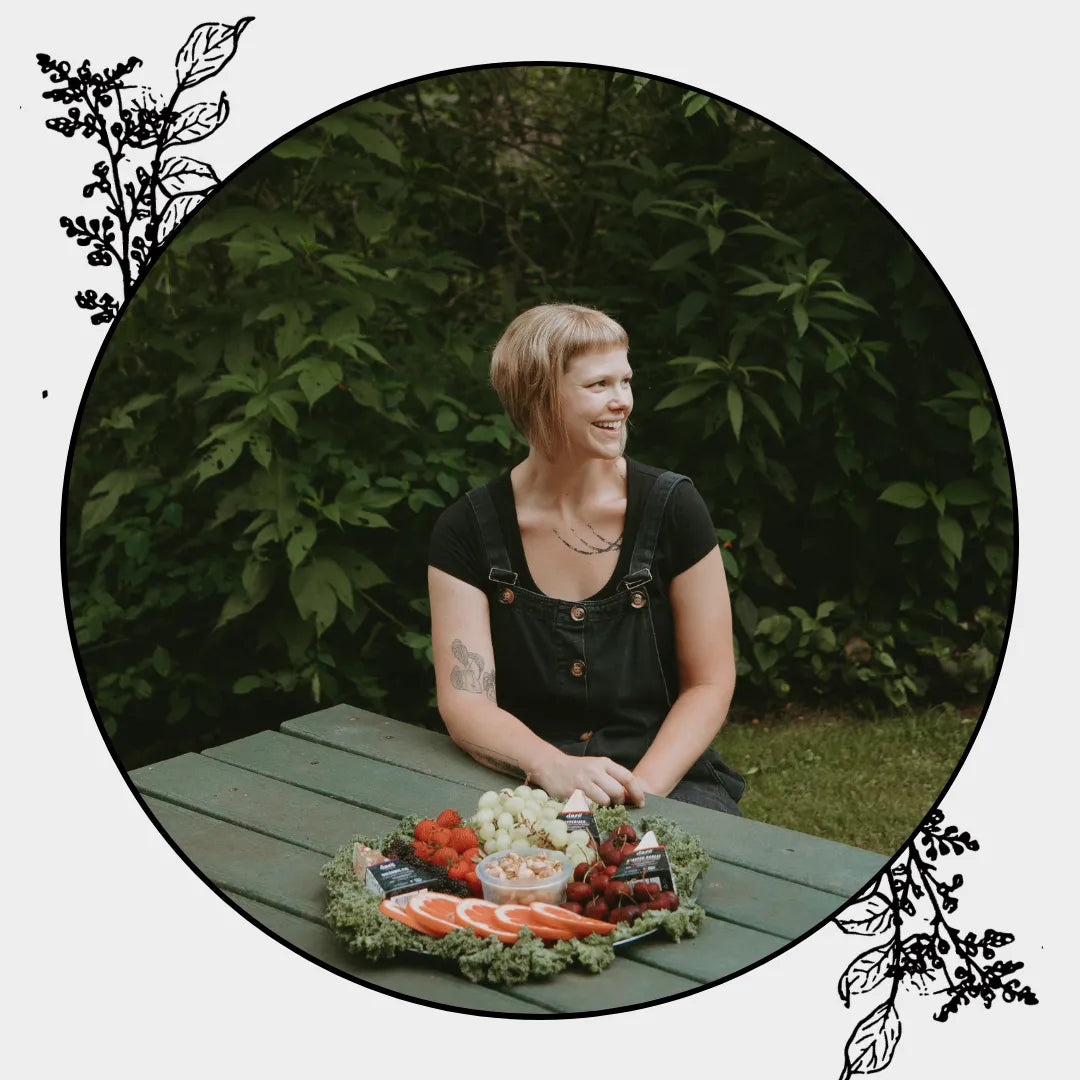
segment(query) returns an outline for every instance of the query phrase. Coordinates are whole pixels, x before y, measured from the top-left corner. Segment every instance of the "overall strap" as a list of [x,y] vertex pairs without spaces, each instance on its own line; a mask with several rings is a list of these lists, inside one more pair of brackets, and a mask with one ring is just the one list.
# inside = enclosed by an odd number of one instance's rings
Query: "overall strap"
[[634,590],[652,579],[651,568],[665,508],[669,497],[676,485],[683,481],[690,481],[687,476],[666,470],[658,476],[650,492],[644,508],[630,562],[628,573],[622,584],[627,590]]
[[489,567],[489,580],[511,586],[517,583],[518,575],[510,569],[511,563],[500,526],[496,509],[488,485],[467,491],[467,496],[478,521]]

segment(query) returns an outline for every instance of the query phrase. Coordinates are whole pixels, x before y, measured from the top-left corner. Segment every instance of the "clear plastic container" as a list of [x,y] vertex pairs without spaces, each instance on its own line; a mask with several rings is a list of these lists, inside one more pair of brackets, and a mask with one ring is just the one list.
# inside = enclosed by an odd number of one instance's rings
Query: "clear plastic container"
[[[565,852],[531,847],[520,851],[501,851],[487,856],[477,865],[476,872],[482,885],[484,899],[496,904],[529,903],[536,901],[558,904],[565,900],[566,890],[573,869]],[[489,869],[493,863],[506,859],[510,856],[519,856],[523,859],[541,857],[555,866],[555,873],[545,877],[519,878],[500,878],[492,874]]]

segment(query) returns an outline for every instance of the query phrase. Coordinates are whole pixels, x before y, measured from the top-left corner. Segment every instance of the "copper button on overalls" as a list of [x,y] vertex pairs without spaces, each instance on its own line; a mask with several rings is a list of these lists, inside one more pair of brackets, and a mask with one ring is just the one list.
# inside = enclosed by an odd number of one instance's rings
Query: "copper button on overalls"
[[573,605],[570,610],[570,616],[574,621],[579,622],[585,619],[586,613],[585,608],[580,605]]
[[631,597],[631,605],[635,608],[639,609],[645,606],[647,599],[645,595],[641,592],[635,591]]
[[580,660],[576,660],[571,665],[570,669],[573,676],[580,677],[584,674],[585,668],[584,662]]

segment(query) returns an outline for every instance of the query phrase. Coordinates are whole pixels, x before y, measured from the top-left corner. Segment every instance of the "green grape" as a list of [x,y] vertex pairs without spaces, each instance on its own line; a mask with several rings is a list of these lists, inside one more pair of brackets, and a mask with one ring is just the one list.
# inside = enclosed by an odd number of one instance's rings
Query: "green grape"
[[528,849],[532,846],[528,839],[523,838],[513,839],[510,845],[510,851],[520,851]]
[[496,835],[496,828],[493,822],[489,821],[478,827],[477,832],[478,838],[484,841],[489,840]]
[[533,793],[533,789],[526,785],[521,785],[514,789],[513,794],[515,796],[523,799],[528,799]]
[[498,792],[493,791],[487,791],[479,797],[478,804],[478,808],[494,808],[498,806],[500,801]]
[[476,813],[473,818],[474,825],[481,826],[494,820],[495,816],[495,810],[490,807],[481,807]]
[[495,820],[497,827],[501,830],[508,830],[514,823],[514,818],[510,812],[502,811]]
[[506,800],[505,804],[506,810],[515,815],[519,813],[524,807],[524,800],[520,797],[514,796]]
[[556,819],[546,824],[544,830],[550,840],[557,849],[561,849],[565,847],[568,839],[568,830],[564,821]]
[[590,834],[585,830],[576,830],[568,834],[568,842],[581,848],[587,848],[589,844]]

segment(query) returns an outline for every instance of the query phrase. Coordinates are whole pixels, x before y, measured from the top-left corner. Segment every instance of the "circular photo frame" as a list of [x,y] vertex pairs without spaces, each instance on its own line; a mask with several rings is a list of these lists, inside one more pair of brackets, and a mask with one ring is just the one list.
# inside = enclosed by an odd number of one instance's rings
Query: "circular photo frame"
[[[985,365],[947,289],[894,219],[858,183],[797,138],[742,107],[649,75],[581,65],[497,65],[432,75],[352,101],[289,133],[223,182],[199,149],[229,115],[205,84],[231,60],[247,22],[198,27],[177,57],[177,93],[114,93],[127,158],[94,170],[87,197],[113,197],[114,215],[64,219],[91,264],[122,274],[123,287],[80,291],[78,304],[110,330],[85,392],[69,454],[63,536],[66,598],[80,675],[113,757],[164,836],[222,897],[282,942],[342,976],[414,1002],[487,1015],[548,1018],[630,1010],[699,991],[766,962],[830,920],[858,936],[894,932],[916,899],[941,895],[936,858],[974,847],[934,809],[965,756],[997,678],[1015,595],[1016,513],[1007,441]],[[704,910],[691,938],[641,940],[584,982],[560,975],[489,984],[400,956],[383,965],[333,935],[321,870],[342,846],[451,807],[467,820],[499,777],[451,744],[436,711],[426,579],[431,528],[453,500],[503,474],[528,451],[489,386],[488,359],[502,328],[524,308],[560,300],[604,310],[628,328],[635,394],[630,456],[690,476],[711,516],[731,595],[738,684],[728,723],[715,744],[747,781],[742,818],[663,798],[645,807],[699,840],[711,859],[689,900]],[[848,971],[847,995],[900,976],[901,958],[885,950]],[[953,931],[939,918],[940,936],[918,944],[924,965]],[[60,96],[71,76],[45,63]]]

